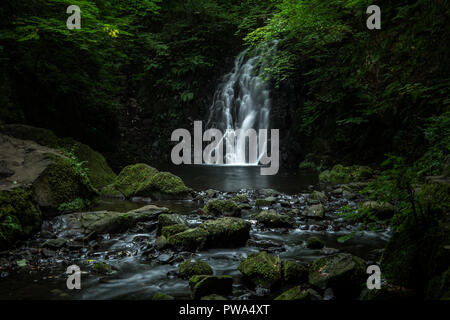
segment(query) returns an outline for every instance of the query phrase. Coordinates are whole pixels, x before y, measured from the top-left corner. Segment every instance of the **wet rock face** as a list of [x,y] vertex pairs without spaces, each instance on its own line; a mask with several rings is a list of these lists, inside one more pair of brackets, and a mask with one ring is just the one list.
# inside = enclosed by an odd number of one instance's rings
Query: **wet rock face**
[[336,293],[336,297],[353,298],[359,295],[366,280],[365,269],[365,265],[363,260],[357,257],[347,253],[340,253],[329,256],[316,260],[311,267],[309,275],[309,282],[310,284],[323,290],[329,287],[333,288]]

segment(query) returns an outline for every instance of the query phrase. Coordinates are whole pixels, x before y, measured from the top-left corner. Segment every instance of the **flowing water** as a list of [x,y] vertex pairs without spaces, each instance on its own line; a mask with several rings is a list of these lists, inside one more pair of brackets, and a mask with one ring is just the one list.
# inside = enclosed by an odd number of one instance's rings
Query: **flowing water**
[[[239,130],[243,133],[252,130],[269,129],[270,125],[269,121],[271,105],[269,80],[265,78],[265,69],[276,49],[278,43],[275,41],[264,47],[251,50],[247,49],[243,51],[236,57],[233,70],[225,76],[214,95],[213,103],[210,108],[206,127],[217,129],[224,133],[223,140],[227,146],[223,162],[229,165],[241,165],[250,164],[257,165],[264,149],[268,147],[262,140],[260,145],[257,141],[258,156],[252,159],[248,155],[249,146],[246,144],[246,140],[232,134]],[[211,156],[204,161],[207,163],[214,163]],[[222,148],[221,144],[216,148]]]

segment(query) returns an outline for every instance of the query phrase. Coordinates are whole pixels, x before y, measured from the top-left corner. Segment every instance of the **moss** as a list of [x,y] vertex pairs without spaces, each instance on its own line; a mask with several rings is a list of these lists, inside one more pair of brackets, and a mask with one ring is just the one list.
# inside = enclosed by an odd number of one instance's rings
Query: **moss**
[[88,170],[87,174],[93,186],[97,188],[101,188],[106,186],[114,182],[116,175],[109,166],[106,160],[103,155],[84,144],[78,142],[72,139],[64,139],[61,143],[65,148],[69,150],[73,150],[74,155],[76,156],[79,161],[87,162],[85,164]]
[[208,295],[201,298],[200,300],[209,301],[223,301],[228,299],[220,295],[216,294],[210,294],[212,295]]
[[203,248],[207,238],[208,234],[204,229],[200,228],[193,228],[174,235],[168,238],[168,242],[170,246],[176,249],[180,250],[195,251]]
[[263,224],[264,226],[278,228],[287,227],[291,227],[295,224],[295,220],[291,217],[287,215],[282,214],[278,214],[275,210],[269,210],[265,211],[261,211],[255,218],[258,222]]
[[157,199],[170,197],[181,198],[187,197],[191,191],[184,183],[181,178],[168,172],[158,172],[151,178],[149,186],[142,191],[144,195],[150,191],[150,195]]
[[152,298],[152,300],[174,300],[176,299],[172,296],[161,293],[155,293]]
[[246,195],[244,194],[238,194],[234,196],[231,199],[232,201],[240,203],[247,203],[249,201]]
[[4,249],[10,247],[18,240],[31,235],[31,234],[39,229],[42,219],[42,215],[39,209],[34,206],[32,192],[21,188],[17,188],[15,189],[0,191],[0,248]]
[[347,167],[345,167],[339,164],[334,166],[331,170],[326,170],[322,172],[319,176],[320,181],[327,182],[333,184],[341,184],[345,183],[354,182],[364,181],[368,179],[373,175],[373,171],[369,167],[365,166],[360,166],[356,165]]
[[178,214],[160,214],[158,217],[158,234],[160,234],[161,233],[163,228],[166,227],[176,225],[186,225],[186,219],[182,216]]
[[109,197],[124,197],[124,196],[121,192],[116,189],[114,184],[111,184],[101,189],[100,193],[102,196]]
[[274,202],[270,199],[264,198],[266,199],[256,199],[255,204],[258,207],[265,207],[269,206]]
[[282,267],[283,271],[283,281],[288,284],[292,284],[303,283],[308,282],[308,278],[309,270],[308,266],[304,264],[298,263],[294,261],[290,260],[285,260],[287,261],[283,261]]
[[323,289],[330,287],[334,290],[337,297],[354,297],[360,294],[364,282],[366,278],[364,261],[357,257],[347,253],[340,253],[320,258],[314,261],[311,267],[309,275],[309,283],[314,286]]
[[226,294],[230,293],[232,289],[233,279],[229,276],[217,276],[201,275],[197,275],[190,278],[189,283],[191,290],[193,299],[199,299],[202,297],[213,294]]
[[185,278],[189,278],[195,275],[210,275],[214,274],[212,269],[206,262],[198,260],[187,260],[180,264],[179,269],[179,273],[181,277]]
[[182,232],[187,230],[188,228],[186,225],[178,224],[174,225],[172,225],[163,227],[161,230],[161,235],[167,238],[174,235]]
[[150,184],[150,180],[154,175],[158,173],[158,170],[145,164],[134,164],[126,167],[120,172],[115,181],[111,187],[117,190],[126,197],[130,197],[136,195],[140,191],[146,188]]
[[281,274],[282,265],[281,260],[277,257],[273,257],[264,251],[259,253],[253,254],[246,258],[242,260],[238,268],[240,272],[244,275],[244,277],[252,283],[257,286],[261,286],[265,288],[270,288],[280,282],[282,278],[282,272]]
[[242,219],[233,217],[226,217],[213,220],[207,220],[198,227],[205,230],[207,235],[207,241],[204,247],[211,248],[232,248],[241,246],[245,244],[249,237],[250,223]]
[[302,286],[296,286],[286,291],[274,299],[275,300],[309,300],[309,292],[301,287]]
[[105,275],[113,272],[113,268],[109,265],[103,262],[96,262],[92,267],[92,268],[95,273]]
[[311,237],[307,238],[306,243],[306,247],[310,249],[320,249],[324,247],[324,245],[320,239],[316,237],[312,236],[314,237]]
[[318,191],[314,191],[309,195],[309,199],[310,199],[322,202],[326,200],[327,199],[326,195],[322,192]]
[[80,198],[78,198],[68,203],[63,203],[58,206],[58,210],[61,212],[66,213],[79,211],[84,208],[89,206],[90,204],[91,203],[87,200],[84,200]]
[[239,215],[241,210],[234,201],[230,200],[209,200],[205,206],[203,207],[203,211],[208,214],[217,215],[224,215],[235,216]]
[[79,198],[80,198],[86,201],[93,201],[96,199],[97,193],[88,180],[78,174],[72,167],[70,162],[67,158],[53,154],[48,153],[46,155],[52,162],[35,182],[34,185],[35,192],[42,205],[51,209],[57,210],[60,205],[69,203]]

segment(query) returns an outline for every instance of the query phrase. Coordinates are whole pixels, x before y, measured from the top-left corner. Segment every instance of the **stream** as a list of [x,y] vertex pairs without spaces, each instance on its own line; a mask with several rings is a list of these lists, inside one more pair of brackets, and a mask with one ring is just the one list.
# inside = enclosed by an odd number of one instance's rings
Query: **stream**
[[[295,217],[296,224],[295,228],[266,228],[259,225],[251,217],[261,209],[254,206],[258,190],[270,187],[280,192],[273,209],[283,211],[296,209],[302,211],[310,202],[308,193],[317,188],[317,177],[310,173],[282,173],[273,177],[261,177],[255,167],[218,167],[198,166],[188,170],[181,169],[177,172],[187,184],[197,190],[216,189],[221,190],[214,197],[228,199],[238,192],[248,197],[250,205],[247,210],[242,210],[242,217],[252,223],[249,242],[243,247],[231,249],[212,249],[196,252],[174,252],[169,250],[159,251],[155,249],[156,229],[152,227],[145,229],[133,228],[124,233],[102,235],[80,247],[52,249],[42,249],[44,230],[51,221],[43,224],[43,231],[10,254],[0,253],[0,297],[4,299],[151,299],[157,291],[180,299],[190,299],[190,292],[188,281],[177,276],[179,264],[185,259],[193,258],[205,261],[212,267],[215,275],[231,275],[234,279],[233,292],[229,299],[271,299],[279,292],[247,288],[238,269],[240,261],[251,253],[265,250],[284,259],[289,259],[309,263],[320,257],[338,252],[347,252],[359,256],[367,261],[375,261],[374,252],[384,247],[389,237],[389,231],[377,232],[366,231],[343,243],[337,239],[356,230],[357,226],[349,224],[335,213],[342,205],[354,203],[359,198],[349,199],[328,193],[325,219],[313,219],[300,216]],[[151,204],[168,208],[173,212],[186,215],[191,226],[199,225],[202,218],[197,212],[203,205],[202,197],[206,197],[205,192],[199,192],[198,199],[191,201],[162,201],[152,202],[147,199],[135,199],[128,201],[113,199],[102,199],[92,211],[107,210],[125,212]],[[65,269],[72,264],[78,264],[82,271],[82,290],[67,290]],[[104,262],[113,267],[114,272],[107,275],[98,275],[89,270],[93,262]],[[316,250],[306,248],[303,240],[312,235],[316,236],[324,242],[325,248]],[[6,268],[23,258],[29,260],[29,266],[22,268]],[[253,189],[244,189],[252,184]],[[47,238],[56,237],[48,234]]]

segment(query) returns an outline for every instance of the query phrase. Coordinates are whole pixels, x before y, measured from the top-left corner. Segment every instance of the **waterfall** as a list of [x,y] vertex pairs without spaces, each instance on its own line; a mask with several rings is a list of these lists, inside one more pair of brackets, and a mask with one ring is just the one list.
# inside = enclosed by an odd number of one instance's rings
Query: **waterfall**
[[[236,58],[234,62],[234,67],[230,73],[224,76],[222,83],[219,85],[214,95],[213,102],[210,108],[206,127],[218,129],[225,133],[223,139],[232,145],[227,150],[224,157],[224,163],[231,165],[258,165],[259,159],[251,161],[247,156],[248,146],[244,141],[244,145],[237,143],[237,139],[231,138],[227,136],[230,130],[235,131],[239,129],[243,131],[250,129],[269,129],[271,102],[269,81],[263,78],[265,69],[276,50],[277,44],[276,40],[264,46],[253,50],[247,49],[241,52]],[[258,146],[259,149],[267,146]],[[209,163],[208,158],[204,162]]]

